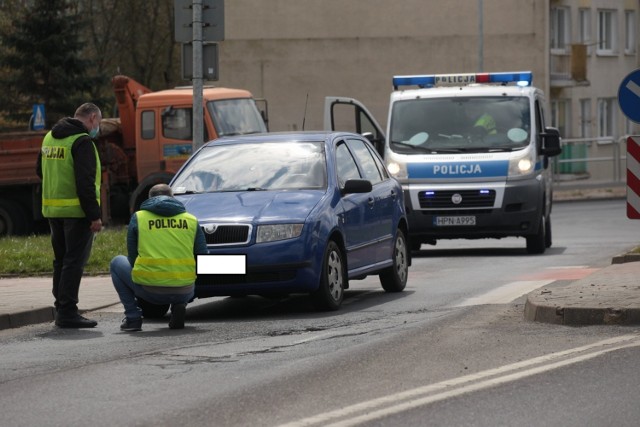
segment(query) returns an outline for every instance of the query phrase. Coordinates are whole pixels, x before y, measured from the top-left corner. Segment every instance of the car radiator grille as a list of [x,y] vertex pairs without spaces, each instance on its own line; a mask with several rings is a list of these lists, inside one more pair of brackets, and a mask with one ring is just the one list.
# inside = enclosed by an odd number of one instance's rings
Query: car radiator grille
[[[466,208],[493,207],[496,195],[495,190],[464,190],[460,191],[450,190],[438,190],[436,191],[421,191],[418,196],[421,208],[429,209],[450,208]],[[457,204],[453,201],[459,201]]]
[[208,224],[202,227],[208,245],[217,245],[240,244],[248,243],[251,236],[251,226],[243,224],[223,225],[218,225]]

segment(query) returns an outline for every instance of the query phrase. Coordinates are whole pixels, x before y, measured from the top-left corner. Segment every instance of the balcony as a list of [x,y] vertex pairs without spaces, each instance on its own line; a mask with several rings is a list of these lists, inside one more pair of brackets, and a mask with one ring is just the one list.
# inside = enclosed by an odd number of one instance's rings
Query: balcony
[[583,44],[572,44],[568,52],[566,51],[557,53],[552,50],[550,54],[550,86],[558,88],[580,86],[588,86],[590,83],[587,78],[587,45]]

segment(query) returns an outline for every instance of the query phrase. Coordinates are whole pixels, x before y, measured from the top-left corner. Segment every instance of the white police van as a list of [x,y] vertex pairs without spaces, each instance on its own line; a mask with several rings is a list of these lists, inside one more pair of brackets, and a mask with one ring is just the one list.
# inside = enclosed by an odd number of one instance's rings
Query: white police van
[[552,175],[548,159],[561,153],[559,131],[545,125],[545,99],[542,91],[531,86],[532,72],[509,72],[501,73],[395,76],[390,101],[386,137],[373,117],[361,103],[351,98],[327,97],[325,103],[325,129],[348,130],[367,135],[382,155],[389,170],[401,183],[404,190],[409,222],[409,236],[412,248],[417,251],[423,243],[435,244],[438,239],[525,237],[528,253],[543,253],[551,244]]

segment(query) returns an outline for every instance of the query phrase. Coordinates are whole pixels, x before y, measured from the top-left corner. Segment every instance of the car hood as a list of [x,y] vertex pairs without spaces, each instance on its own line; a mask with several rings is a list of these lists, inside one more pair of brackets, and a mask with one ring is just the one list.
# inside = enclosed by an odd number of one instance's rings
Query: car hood
[[311,211],[325,194],[321,191],[308,190],[304,191],[255,191],[210,193],[176,196],[179,200],[183,202],[188,212],[196,216],[201,223],[213,221],[258,223],[263,222],[304,222]]

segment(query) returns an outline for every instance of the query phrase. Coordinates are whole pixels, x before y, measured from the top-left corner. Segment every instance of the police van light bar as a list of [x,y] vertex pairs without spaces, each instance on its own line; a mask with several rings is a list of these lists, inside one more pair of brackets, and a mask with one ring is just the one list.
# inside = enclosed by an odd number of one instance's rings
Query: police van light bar
[[480,73],[466,74],[443,74],[425,75],[393,76],[393,82],[394,90],[398,90],[399,86],[417,86],[423,88],[428,88],[436,86],[464,86],[474,84],[500,84],[505,85],[511,83],[516,83],[516,85],[524,87],[532,84],[532,72],[527,71],[521,72]]

